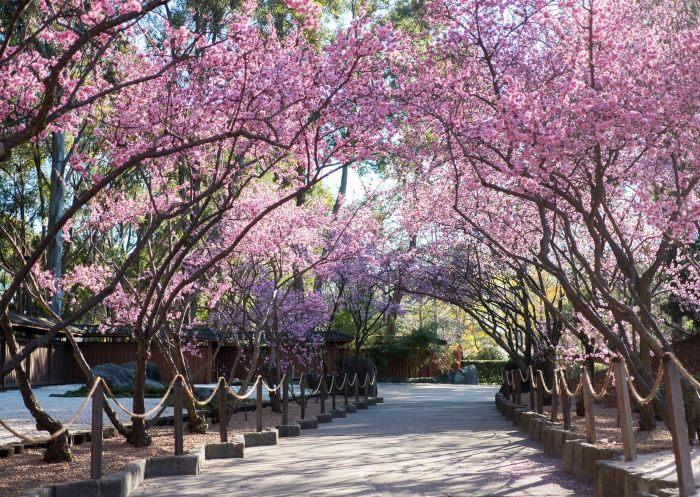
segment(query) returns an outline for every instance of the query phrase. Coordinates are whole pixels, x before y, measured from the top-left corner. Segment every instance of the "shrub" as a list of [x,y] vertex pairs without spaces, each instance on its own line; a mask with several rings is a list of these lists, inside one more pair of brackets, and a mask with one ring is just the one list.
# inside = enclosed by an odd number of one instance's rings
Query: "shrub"
[[467,360],[462,363],[463,367],[470,365],[475,366],[479,374],[479,384],[500,384],[502,380],[502,371],[508,362],[507,360]]

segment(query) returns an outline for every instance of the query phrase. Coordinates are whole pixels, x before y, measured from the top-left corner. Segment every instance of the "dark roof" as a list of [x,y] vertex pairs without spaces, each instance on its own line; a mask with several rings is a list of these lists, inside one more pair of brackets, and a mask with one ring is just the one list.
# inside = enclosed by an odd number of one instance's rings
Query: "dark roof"
[[[49,331],[56,323],[55,321],[39,316],[27,315],[14,312],[8,312],[8,316],[10,323],[13,327],[23,328],[27,330],[45,332]],[[71,326],[70,328],[72,332],[77,333],[81,332],[78,328]]]
[[352,341],[353,339],[352,337],[343,333],[338,332],[332,331],[326,335],[327,342],[347,343]]

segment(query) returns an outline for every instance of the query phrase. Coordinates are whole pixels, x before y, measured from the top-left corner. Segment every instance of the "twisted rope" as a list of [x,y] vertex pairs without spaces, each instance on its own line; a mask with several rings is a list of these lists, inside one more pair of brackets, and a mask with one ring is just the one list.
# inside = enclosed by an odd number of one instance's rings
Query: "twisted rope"
[[281,379],[277,386],[274,388],[269,387],[265,381],[263,379],[263,386],[268,392],[273,393],[278,391],[282,385],[286,378],[286,373]]
[[67,421],[63,424],[62,428],[47,437],[33,438],[25,435],[15,430],[7,423],[4,420],[0,419],[0,426],[1,426],[10,433],[25,442],[32,443],[44,443],[49,442],[57,438],[63,434],[75,423],[89,403],[99,383],[103,381],[101,377],[95,377],[90,390],[86,396],[85,399],[74,415]]
[[353,381],[348,383],[349,386],[354,386],[358,380],[358,377],[356,372],[353,377]]
[[611,381],[612,375],[612,365],[608,366],[607,374],[600,392],[596,392],[590,378],[588,381],[593,399],[598,401],[602,399],[606,394]]
[[626,362],[622,361],[628,380],[629,391],[635,399],[640,405],[645,405],[652,401],[659,389],[663,378],[663,371],[661,363],[659,366],[654,384],[649,394],[645,397],[642,396],[635,387],[632,379],[633,377],[628,370]]
[[[156,413],[165,403],[177,379],[182,377],[180,375],[176,375],[169,385],[165,393],[158,403],[150,410],[142,414],[135,413],[130,410],[120,402],[111,390],[105,381],[103,381],[105,392],[126,415],[132,418],[140,419],[144,419]],[[183,381],[183,385],[187,383]]]
[[509,373],[506,369],[505,371],[505,376],[507,385],[510,387],[512,386],[512,373],[510,376]]
[[522,383],[524,383],[528,381],[529,375],[529,370],[527,375],[523,375],[522,369],[518,368],[518,372],[520,376]]
[[209,404],[214,398],[217,394],[223,381],[224,388],[226,388],[227,383],[224,377],[219,377],[216,388],[215,388],[210,396],[206,400],[200,401],[195,396],[193,391],[190,387],[188,383],[183,381],[183,385],[184,385],[189,394],[192,398],[196,406],[203,407]]
[[575,398],[579,396],[582,392],[583,388],[583,377],[580,377],[579,382],[573,393],[569,390],[565,375],[564,369],[559,369],[554,372],[561,378],[561,382],[563,390],[569,398]]
[[691,375],[677,358],[676,355],[666,351],[665,355],[669,357],[674,363],[679,371],[685,378],[694,388],[700,392],[700,383]]
[[[552,388],[548,388],[545,381],[542,370],[538,370],[538,373],[539,381],[542,387],[546,394],[552,394],[554,386]],[[557,382],[555,380],[555,386]]]
[[534,373],[532,365],[528,365],[528,375],[531,380],[532,385],[532,388],[538,388],[538,384]]
[[233,391],[233,387],[229,386],[229,389],[232,394],[236,399],[240,400],[244,400],[249,398],[255,391],[258,384],[258,382],[262,381],[262,376],[258,375],[255,382],[247,393],[243,395],[240,395]]

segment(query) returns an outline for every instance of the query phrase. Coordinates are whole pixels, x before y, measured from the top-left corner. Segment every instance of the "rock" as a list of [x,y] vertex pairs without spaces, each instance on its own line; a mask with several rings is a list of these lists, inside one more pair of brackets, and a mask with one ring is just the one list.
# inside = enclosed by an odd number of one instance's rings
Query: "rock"
[[[162,382],[162,378],[161,373],[158,367],[155,363],[147,363],[146,370],[146,378],[149,379],[160,382]],[[121,368],[122,367],[135,371],[136,365],[136,361],[121,364]]]
[[466,384],[467,382],[467,377],[459,371],[458,371],[453,374],[453,383],[458,384]]
[[[103,378],[112,390],[132,390],[134,381],[135,373],[134,369],[110,363],[95,365],[92,369],[92,373]],[[164,389],[165,385],[159,381],[146,378],[146,389]]]

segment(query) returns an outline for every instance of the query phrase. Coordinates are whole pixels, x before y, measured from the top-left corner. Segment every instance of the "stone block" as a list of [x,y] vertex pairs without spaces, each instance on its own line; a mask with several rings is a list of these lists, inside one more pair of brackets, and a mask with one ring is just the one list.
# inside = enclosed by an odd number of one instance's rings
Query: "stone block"
[[53,485],[49,487],[42,487],[33,489],[26,494],[26,497],[54,497],[54,490]]
[[371,398],[367,398],[366,401],[369,407],[370,406],[376,406],[377,403],[376,398],[370,397]]
[[291,424],[289,425],[279,425],[275,427],[278,432],[278,437],[295,437],[301,435],[301,427],[297,424]]
[[128,486],[128,475],[124,472],[120,472],[99,480],[99,497],[128,497],[130,493]]
[[240,458],[244,457],[244,450],[245,444],[242,442],[226,442],[222,443],[205,444],[205,460],[218,459]]
[[375,400],[377,404],[385,403],[384,402],[384,401],[383,397],[375,397]]
[[269,430],[271,431],[253,432],[243,433],[244,442],[246,447],[266,446],[273,445],[277,445],[278,439],[278,433],[276,429]]
[[145,475],[146,478],[150,478],[166,476],[189,475],[195,475],[199,474],[200,466],[200,456],[193,454],[188,454],[179,456],[170,456],[152,457],[146,460]]
[[15,450],[13,446],[3,446],[5,447],[0,447],[0,458],[3,459],[13,457],[15,454]]
[[327,413],[320,413],[316,415],[319,424],[322,423],[331,423],[333,420],[333,415],[329,412],[325,412]]
[[349,404],[345,406],[343,406],[343,410],[347,413],[354,413],[357,411],[357,407],[353,404]]
[[73,445],[81,445],[86,442],[86,437],[84,432],[76,432],[71,435]]
[[53,486],[55,497],[97,497],[99,489],[99,480],[85,480],[81,481],[70,482],[57,484]]
[[335,418],[345,418],[346,416],[346,411],[343,409],[334,409],[336,410],[331,410],[330,412],[334,419]]
[[526,413],[526,408],[522,407],[516,407],[513,412],[513,425],[516,426],[520,427],[522,422],[522,415],[525,411]]
[[145,474],[147,459],[140,459],[132,461],[127,464],[122,472],[125,473],[125,477],[128,491],[130,493],[136,490],[145,478]]
[[303,430],[306,429],[314,429],[318,428],[318,420],[315,418],[306,418],[308,419],[298,420],[295,422],[301,427],[299,428]]
[[368,405],[366,401],[356,401],[358,402],[353,402],[353,403],[357,409],[367,409],[368,407]]
[[17,444],[12,444],[9,446],[14,448],[14,454],[23,454],[25,450],[25,446],[23,444],[19,443]]

